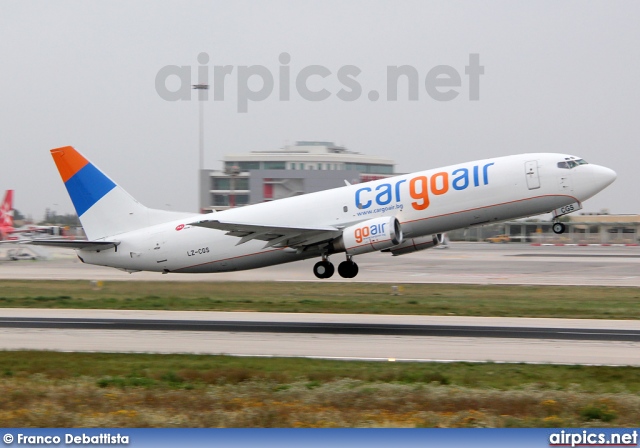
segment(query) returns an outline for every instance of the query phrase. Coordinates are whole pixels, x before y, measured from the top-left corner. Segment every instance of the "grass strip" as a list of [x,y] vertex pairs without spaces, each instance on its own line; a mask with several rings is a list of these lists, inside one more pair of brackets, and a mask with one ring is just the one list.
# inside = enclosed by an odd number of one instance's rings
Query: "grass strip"
[[186,310],[284,312],[378,314],[436,315],[580,318],[607,319],[640,319],[640,288],[606,287],[590,287],[421,284],[399,285],[399,295],[394,295],[389,284],[305,282],[135,282],[106,282],[99,288],[86,281],[62,281],[0,280],[0,307],[32,308]]
[[23,351],[19,352],[0,352],[0,427],[325,427],[498,427],[637,426],[640,421],[640,368],[509,364],[352,362],[290,358],[248,358],[195,355],[101,354]]

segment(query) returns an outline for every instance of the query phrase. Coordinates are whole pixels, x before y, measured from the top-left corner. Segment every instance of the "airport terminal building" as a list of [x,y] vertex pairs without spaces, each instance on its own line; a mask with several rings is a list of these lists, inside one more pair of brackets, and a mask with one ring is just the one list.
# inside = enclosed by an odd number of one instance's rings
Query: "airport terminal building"
[[528,219],[512,221],[473,228],[457,230],[448,234],[451,240],[478,241],[488,241],[496,236],[500,236],[497,242],[514,242],[548,244],[597,245],[640,245],[640,215],[634,214],[611,214],[604,210],[599,213],[584,213],[567,215],[563,220],[567,230],[562,234],[555,234],[552,230],[553,222],[536,219]]
[[228,154],[223,158],[224,171],[202,170],[200,178],[200,208],[202,212],[225,209],[295,196],[344,186],[346,181],[353,184],[376,180],[394,175],[394,161],[367,155],[349,150],[332,142],[308,141],[299,141],[294,144],[275,150],[257,151],[241,154]]

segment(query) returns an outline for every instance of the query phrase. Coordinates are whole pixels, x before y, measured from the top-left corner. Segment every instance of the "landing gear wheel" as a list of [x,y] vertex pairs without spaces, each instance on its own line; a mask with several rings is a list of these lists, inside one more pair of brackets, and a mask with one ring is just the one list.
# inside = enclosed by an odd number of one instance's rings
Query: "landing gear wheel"
[[319,262],[314,265],[313,271],[316,277],[321,279],[325,279],[329,278],[334,274],[335,270],[334,266],[330,261],[324,260]]
[[346,260],[348,261],[341,262],[338,267],[338,272],[341,277],[346,278],[353,278],[359,273],[358,265],[354,262],[350,260]]
[[557,222],[553,224],[552,228],[553,232],[557,234],[561,234],[565,232],[566,228],[566,227],[563,223],[559,222]]

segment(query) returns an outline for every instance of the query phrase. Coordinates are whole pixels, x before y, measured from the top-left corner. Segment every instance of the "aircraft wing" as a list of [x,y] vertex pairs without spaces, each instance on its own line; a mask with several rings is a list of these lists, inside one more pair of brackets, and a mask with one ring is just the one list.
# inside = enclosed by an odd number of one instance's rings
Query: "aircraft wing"
[[104,250],[117,247],[121,242],[99,241],[76,240],[62,239],[24,239],[22,240],[9,240],[0,242],[0,244],[19,244],[34,245],[65,248],[72,249],[80,249],[94,251]]
[[193,226],[227,231],[226,235],[239,237],[240,239],[236,245],[240,245],[252,240],[259,240],[266,241],[265,248],[270,247],[289,247],[300,249],[329,241],[341,235],[341,229],[331,226],[307,227],[292,227],[250,224],[246,223],[229,222],[217,220],[204,220],[189,224]]

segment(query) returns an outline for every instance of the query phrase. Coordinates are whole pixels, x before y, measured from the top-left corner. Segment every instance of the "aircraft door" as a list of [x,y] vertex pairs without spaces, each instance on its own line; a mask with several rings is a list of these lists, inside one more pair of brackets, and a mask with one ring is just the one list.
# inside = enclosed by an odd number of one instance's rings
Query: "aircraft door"
[[540,181],[537,161],[527,161],[525,164],[525,172],[527,183],[528,189],[532,190],[540,188]]

